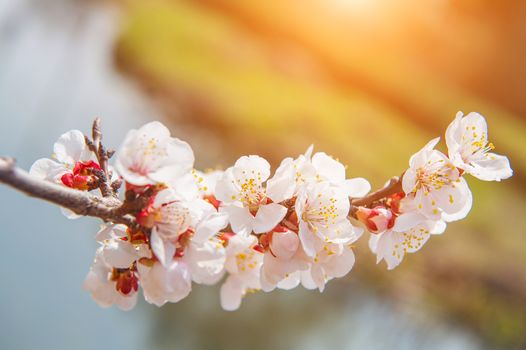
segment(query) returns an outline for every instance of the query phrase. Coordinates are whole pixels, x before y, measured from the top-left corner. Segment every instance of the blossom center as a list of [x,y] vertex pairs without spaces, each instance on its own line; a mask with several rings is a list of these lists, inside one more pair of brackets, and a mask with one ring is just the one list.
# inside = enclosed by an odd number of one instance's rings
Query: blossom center
[[434,190],[438,190],[453,183],[456,179],[454,175],[454,171],[455,167],[449,163],[443,164],[446,162],[442,159],[434,161],[430,161],[424,166],[417,169],[416,176],[416,190],[423,190],[426,195]]
[[257,267],[256,252],[255,250],[251,249],[238,254],[235,256],[236,260],[236,264],[239,270],[239,271],[244,272],[248,270],[252,270],[256,268]]
[[319,228],[328,229],[330,226],[335,224],[338,217],[337,207],[335,206],[336,200],[334,197],[329,198],[329,203],[323,203],[322,201],[318,201],[315,205],[310,205],[307,203],[304,211],[302,214],[302,220],[307,223],[308,227],[314,232],[317,232]]

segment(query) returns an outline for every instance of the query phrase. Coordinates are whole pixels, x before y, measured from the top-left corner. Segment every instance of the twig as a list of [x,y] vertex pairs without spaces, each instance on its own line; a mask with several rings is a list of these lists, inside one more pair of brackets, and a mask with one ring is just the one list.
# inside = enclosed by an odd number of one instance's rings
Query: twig
[[100,167],[103,173],[100,179],[99,187],[103,196],[108,197],[113,195],[116,193],[114,192],[111,184],[110,175],[108,169],[108,160],[114,152],[106,150],[102,143],[101,120],[100,118],[96,118],[93,123],[92,130],[92,135],[93,141],[86,140],[87,146],[95,153]]
[[14,159],[8,158],[0,157],[0,182],[5,184],[32,197],[39,198],[61,206],[70,210],[79,215],[97,217],[105,221],[110,221],[116,223],[121,223],[130,226],[135,225],[135,218],[122,209],[123,203],[113,196],[100,198],[87,192],[73,189],[36,178],[20,168],[16,167]]
[[368,207],[381,200],[389,196],[403,191],[402,186],[402,181],[403,175],[400,177],[395,176],[390,179],[388,184],[382,188],[369,194],[369,195],[359,198],[351,199],[351,206],[350,215],[355,217],[355,213],[358,207],[363,206]]

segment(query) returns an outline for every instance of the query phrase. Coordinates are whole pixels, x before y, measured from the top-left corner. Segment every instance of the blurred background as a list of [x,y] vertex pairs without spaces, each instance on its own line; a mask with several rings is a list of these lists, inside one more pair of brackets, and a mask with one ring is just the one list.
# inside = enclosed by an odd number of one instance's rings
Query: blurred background
[[348,164],[348,177],[364,176],[377,188],[388,178],[405,170],[409,157],[430,139],[442,134],[457,111],[478,111],[488,118],[490,137],[499,152],[509,156],[516,175],[500,184],[468,179],[474,193],[474,206],[468,219],[450,225],[445,235],[432,238],[420,253],[408,256],[400,267],[389,273],[368,250],[366,236],[357,245],[357,264],[347,277],[330,283],[324,294],[299,288],[290,292],[256,293],[245,299],[240,310],[232,313],[220,310],[218,288],[196,286],[187,300],[158,309],[142,301],[131,312],[99,308],[81,288],[96,248],[93,236],[100,224],[94,219],[66,220],[57,208],[0,187],[3,250],[0,256],[0,349],[147,349],[526,349],[526,98],[526,1],[457,0],[289,0],[252,2],[240,0],[0,0],[0,154],[14,156],[27,170],[35,159],[50,156],[53,143],[61,133],[74,127],[88,132],[93,117],[102,116],[107,146],[117,147],[128,129],[159,119],[170,126],[172,133],[193,145],[198,168],[227,167],[241,155],[260,154],[277,166],[283,157],[300,154],[312,143]]

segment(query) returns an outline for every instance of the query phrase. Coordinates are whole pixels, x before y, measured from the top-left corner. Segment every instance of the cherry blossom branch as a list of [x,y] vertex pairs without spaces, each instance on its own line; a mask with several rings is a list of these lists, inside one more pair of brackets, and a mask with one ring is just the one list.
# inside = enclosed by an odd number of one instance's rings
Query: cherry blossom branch
[[101,168],[100,174],[97,174],[100,181],[99,186],[101,193],[104,197],[108,197],[114,195],[120,184],[119,182],[112,185],[108,168],[108,160],[113,156],[114,152],[110,150],[106,150],[102,143],[101,120],[100,118],[96,118],[93,123],[92,130],[92,140],[85,136],[85,140],[88,147],[95,155]]
[[357,218],[355,215],[357,208],[362,206],[369,207],[380,200],[389,197],[389,196],[403,191],[402,186],[402,182],[403,174],[401,177],[395,176],[390,179],[386,186],[380,189],[370,193],[369,195],[359,198],[351,199],[351,207],[350,216]]
[[375,202],[394,194],[404,191],[402,189],[402,184],[401,177],[395,176],[389,180],[387,185],[380,189],[371,193],[364,197],[352,199],[352,206],[369,206]]
[[16,167],[14,158],[0,157],[0,182],[9,186],[32,197],[42,199],[68,209],[79,215],[86,216],[96,217],[106,221],[128,225],[135,225],[135,218],[127,213],[127,210],[123,210],[124,204],[119,200],[113,196],[100,198],[86,192],[73,189],[36,178],[20,168]]
[[[471,193],[463,175],[467,173],[486,181],[499,181],[513,175],[507,157],[489,152],[494,148],[486,139],[487,129],[484,118],[477,114],[459,115],[447,129],[448,156],[434,149],[440,138],[433,139],[412,157],[408,169],[399,177],[394,177],[382,188],[362,197],[371,186],[362,178],[345,180],[345,166],[323,152],[313,153],[312,147],[297,158],[284,161],[269,180],[270,164],[258,155],[242,156],[234,165],[223,172],[202,173],[194,168],[194,154],[189,144],[170,135],[169,130],[159,122],[151,122],[127,134],[118,154],[115,165],[120,179],[116,181],[107,163],[113,153],[103,147],[99,118],[93,122],[91,139],[78,130],[72,130],[60,136],[54,146],[55,159],[41,158],[34,163],[29,173],[15,166],[13,158],[0,158],[0,182],[26,194],[64,207],[79,215],[96,217],[105,221],[127,225],[105,225],[96,237],[100,244],[84,285],[100,305],[107,306],[114,303],[126,311],[133,307],[140,287],[147,301],[159,306],[185,298],[190,293],[192,283],[212,284],[228,274],[221,290],[221,304],[225,310],[237,310],[243,296],[256,289],[270,290],[293,284],[323,290],[329,279],[343,277],[354,265],[353,245],[362,230],[354,226],[350,218],[358,219],[371,235],[369,246],[379,261],[386,260],[388,270],[398,266],[406,254],[417,252],[432,234],[443,233],[447,222],[465,217],[471,208]],[[121,183],[125,183],[124,200],[119,200],[117,196]],[[103,196],[90,194],[98,188]],[[404,197],[410,205],[401,202]]]

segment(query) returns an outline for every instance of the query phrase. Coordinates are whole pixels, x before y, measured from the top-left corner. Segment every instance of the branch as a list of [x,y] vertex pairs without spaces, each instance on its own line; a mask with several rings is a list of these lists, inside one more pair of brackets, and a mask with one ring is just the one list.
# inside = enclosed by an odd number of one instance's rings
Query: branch
[[113,196],[101,198],[93,195],[87,192],[76,190],[47,181],[36,178],[20,168],[16,167],[14,159],[8,158],[0,157],[0,182],[7,185],[32,197],[42,199],[68,209],[79,215],[96,217],[106,221],[124,224],[130,226],[135,225],[135,218],[122,210],[123,203]]
[[95,155],[101,168],[102,172],[99,176],[100,182],[99,187],[101,192],[104,197],[108,197],[113,195],[116,193],[114,185],[112,186],[108,169],[108,159],[113,155],[113,151],[107,151],[102,143],[101,120],[100,118],[96,118],[93,123],[92,128],[92,141],[86,137],[86,143],[90,149]]
[[379,190],[375,191],[364,197],[353,199],[351,197],[351,208],[350,215],[354,217],[356,211],[358,207],[362,206],[368,207],[372,205],[376,202],[389,196],[403,191],[402,187],[402,183],[403,173],[401,177],[394,176],[390,179],[388,184]]

